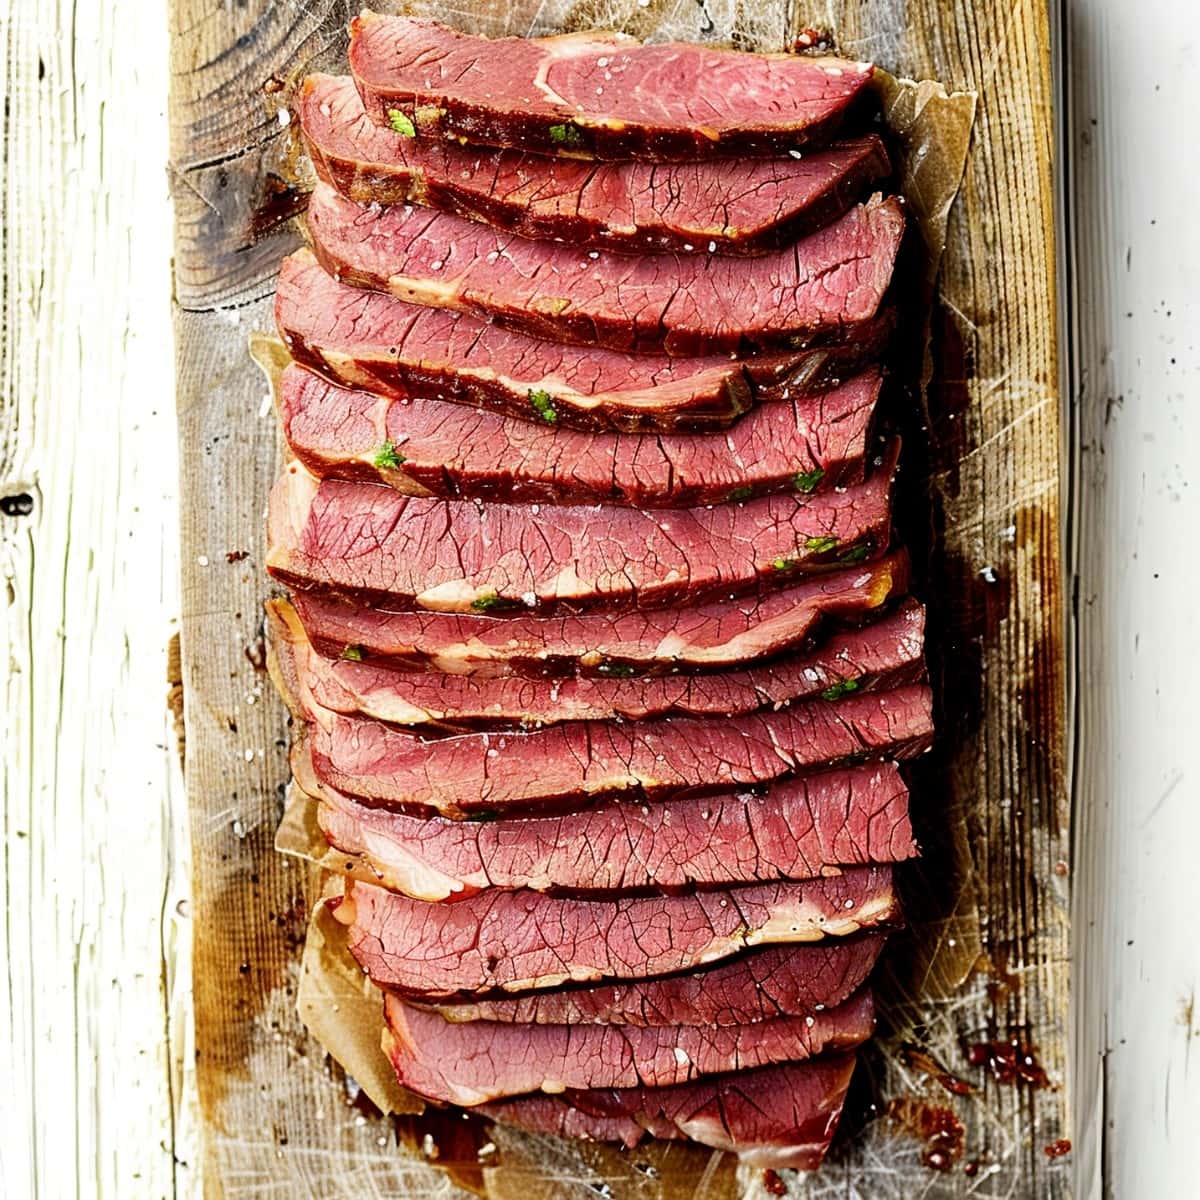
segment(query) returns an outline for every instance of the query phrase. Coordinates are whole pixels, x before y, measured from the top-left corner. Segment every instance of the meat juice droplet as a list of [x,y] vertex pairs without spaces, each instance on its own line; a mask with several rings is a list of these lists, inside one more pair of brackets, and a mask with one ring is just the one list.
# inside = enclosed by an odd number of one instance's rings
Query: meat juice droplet
[[763,1187],[768,1195],[778,1197],[786,1196],[788,1192],[787,1185],[776,1171],[768,1168],[763,1173]]
[[886,1117],[902,1130],[914,1136],[923,1143],[921,1160],[924,1165],[937,1171],[948,1171],[962,1157],[965,1143],[965,1127],[952,1108],[936,1105],[915,1097],[902,1097],[889,1100],[885,1112]]
[[1072,1146],[1069,1139],[1063,1138],[1043,1147],[1044,1152],[1048,1158],[1054,1159],[1062,1157],[1070,1153]]
[[966,1047],[967,1061],[973,1066],[987,1068],[997,1082],[1004,1084],[1024,1084],[1035,1089],[1048,1089],[1053,1086],[1047,1073],[1038,1060],[1036,1047],[1022,1041],[1015,1036],[1005,1040],[975,1042]]
[[905,1044],[901,1049],[901,1057],[905,1065],[920,1071],[934,1079],[944,1088],[953,1095],[969,1095],[976,1089],[968,1082],[957,1077],[947,1070],[929,1053],[918,1046]]

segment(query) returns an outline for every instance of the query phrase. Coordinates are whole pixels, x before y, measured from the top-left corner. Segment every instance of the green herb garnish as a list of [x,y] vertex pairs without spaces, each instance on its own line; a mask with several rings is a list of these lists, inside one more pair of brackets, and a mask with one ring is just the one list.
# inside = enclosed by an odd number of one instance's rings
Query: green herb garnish
[[800,565],[798,559],[794,558],[785,558],[781,557],[775,559],[771,565],[776,570],[780,571],[791,570]]
[[835,701],[857,690],[860,682],[854,678],[847,678],[838,681],[825,689],[820,693],[821,697],[828,701]]
[[735,488],[728,494],[728,501],[733,502],[739,502],[744,501],[752,497],[753,493],[753,487],[746,485]]
[[861,544],[851,548],[839,556],[839,562],[849,564],[861,562],[865,560],[870,552],[869,546],[865,544]]
[[608,677],[627,678],[633,677],[637,672],[636,668],[633,664],[604,662],[596,668],[598,674]]
[[556,124],[549,127],[549,135],[552,142],[575,148],[582,146],[584,142],[583,134],[575,124]]
[[500,596],[494,590],[482,594],[470,602],[470,607],[477,612],[485,612],[515,608],[519,606],[516,601]]
[[805,472],[798,472],[793,478],[793,484],[796,491],[806,494],[812,493],[823,478],[825,473],[822,468],[818,467],[811,471]]
[[342,650],[339,657],[343,660],[355,662],[359,662],[363,661],[366,655],[364,646],[353,644],[348,644]]
[[405,137],[412,138],[416,136],[416,129],[412,120],[404,113],[397,109],[388,109],[387,114],[389,123],[394,132]]
[[558,414],[550,394],[545,389],[529,390],[528,397],[529,401],[537,416],[546,423],[553,424],[558,421]]
[[374,456],[372,462],[377,469],[398,469],[406,460],[405,456],[398,451],[394,443],[390,440],[386,440]]
[[808,537],[804,544],[806,549],[818,554],[828,553],[836,548],[838,544],[838,537],[830,535]]

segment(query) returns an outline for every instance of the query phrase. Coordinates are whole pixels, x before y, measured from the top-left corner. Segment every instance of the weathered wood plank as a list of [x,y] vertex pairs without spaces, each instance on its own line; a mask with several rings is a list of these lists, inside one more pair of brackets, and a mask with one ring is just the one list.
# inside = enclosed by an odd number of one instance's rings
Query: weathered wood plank
[[293,4],[229,6],[221,0],[172,5],[172,177],[176,208],[176,328],[184,574],[181,623],[186,725],[186,768],[192,831],[196,1079],[204,1129],[205,1195],[234,1197],[453,1197],[460,1194],[441,1174],[398,1156],[389,1131],[356,1109],[337,1069],[308,1038],[294,1009],[299,953],[308,914],[305,875],[271,848],[281,809],[287,739],[285,716],[262,670],[263,504],[278,465],[274,414],[264,405],[265,383],[248,358],[249,331],[269,329],[272,277],[292,235],[256,237],[251,227],[286,143],[261,87],[266,80],[304,65],[348,16],[343,6]]
[[3,319],[0,323],[0,828],[0,964],[0,1193],[9,1198],[169,1196],[188,1170],[175,1162],[167,976],[173,969],[184,807],[177,759],[165,706],[164,654],[177,604],[177,495],[169,306],[170,204],[165,182],[166,31],[127,5],[5,4],[0,20],[5,57],[0,244]]
[[[1063,1095],[986,1082],[977,1096],[953,1100],[896,1056],[900,1041],[917,1039],[965,1075],[961,1042],[1013,1036],[1036,1044],[1050,1076],[1061,1083],[1064,1068],[1067,932],[1065,881],[1055,870],[1068,855],[1063,749],[1062,613],[1058,542],[1058,444],[1051,190],[1052,123],[1046,18],[1042,5],[888,0],[815,6],[780,3],[530,2],[413,6],[497,34],[614,23],[632,31],[777,47],[808,24],[834,26],[844,49],[898,71],[980,91],[981,111],[962,204],[952,218],[939,338],[945,368],[931,406],[930,494],[940,535],[927,586],[944,633],[945,768],[922,793],[930,866],[911,882],[919,979],[898,948],[888,989],[895,1030],[877,1061],[879,1098],[923,1092],[959,1110],[966,1124],[966,1156],[984,1159],[977,1175],[933,1173],[920,1163],[920,1145],[877,1122],[807,1189],[813,1195],[1062,1195],[1067,1169],[1041,1149],[1065,1134]],[[378,1126],[355,1127],[328,1072],[314,1060],[290,1010],[302,884],[268,849],[283,775],[281,714],[267,696],[245,703],[259,679],[243,652],[258,636],[260,513],[275,462],[274,432],[258,408],[262,389],[244,359],[246,332],[267,326],[264,296],[288,235],[253,241],[251,220],[286,153],[258,88],[265,79],[336,60],[343,4],[253,4],[231,11],[217,0],[174,0],[174,154],[180,211],[177,286],[179,313],[181,444],[193,452],[184,462],[184,667],[188,692],[188,765],[196,859],[197,1023],[202,1097],[210,1124],[210,1179],[214,1191],[333,1194],[348,1170],[368,1194],[418,1195],[433,1185],[413,1175],[398,1192],[394,1150],[373,1147]],[[556,1195],[585,1194],[612,1166],[571,1152],[555,1167]],[[530,1142],[506,1137],[496,1195],[546,1161]],[[251,553],[232,573],[212,569],[234,547]],[[700,1177],[704,1189],[727,1188],[723,1169]],[[762,1181],[747,1173],[738,1187],[753,1195]]]
[[[955,920],[917,932],[939,946],[927,976],[897,980],[917,1006],[902,1008],[943,1062],[977,1082],[981,1074],[963,1070],[962,1043],[1014,1036],[1033,1045],[1058,1091],[1040,1092],[986,1080],[981,1094],[965,1100],[938,1099],[958,1109],[967,1126],[966,1159],[982,1163],[974,1180],[945,1178],[921,1190],[927,1195],[1062,1195],[1067,1186],[1068,1164],[1047,1158],[1044,1147],[1069,1134],[1065,1106],[1069,932],[1065,870],[1070,856],[1066,775],[1059,497],[1059,426],[1053,202],[1053,122],[1049,27],[1042,3],[947,5],[875,0],[847,7],[839,27],[844,48],[909,73],[979,92],[975,137],[961,196],[953,213],[942,275],[942,377],[931,402],[929,480],[937,539],[926,587],[933,627],[942,629],[942,749],[948,759],[944,812],[927,813],[935,825],[948,820],[958,836],[933,846],[921,886],[932,894],[946,886],[946,866],[960,887]],[[840,1194],[868,1161],[869,1148],[850,1158],[843,1180],[829,1179],[830,1194]],[[905,1073],[894,1058],[887,1063],[883,1095],[904,1094]],[[874,1183],[870,1195],[905,1197],[915,1182]],[[974,942],[980,955],[972,965],[960,951]],[[937,805],[937,791],[929,790],[924,803]]]

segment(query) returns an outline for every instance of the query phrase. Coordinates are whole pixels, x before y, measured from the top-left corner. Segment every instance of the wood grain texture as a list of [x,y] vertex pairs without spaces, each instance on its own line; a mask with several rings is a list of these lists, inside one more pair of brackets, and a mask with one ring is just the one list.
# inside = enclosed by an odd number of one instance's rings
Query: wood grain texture
[[171,209],[161,165],[166,153],[166,34],[127,6],[47,2],[5,4],[0,29],[5,44],[0,349],[0,868],[0,1196],[20,1198],[166,1196],[184,1185],[189,1168],[171,1153],[187,1139],[174,1114],[179,1077],[172,1078],[178,993],[172,991],[186,883],[178,874],[185,852],[183,788],[165,698],[164,654],[177,608],[177,488],[169,312]]
[[[1053,130],[1046,11],[1033,0],[936,3],[931,0],[837,0],[811,5],[756,0],[463,3],[407,6],[496,34],[615,24],[637,34],[726,39],[750,47],[779,47],[808,25],[835,28],[842,49],[900,72],[979,91],[981,108],[962,201],[953,213],[936,334],[941,368],[927,412],[930,455],[911,445],[914,482],[926,475],[937,544],[924,587],[942,631],[943,769],[929,771],[917,802],[929,852],[927,868],[908,877],[914,931],[896,945],[885,987],[891,1026],[863,1077],[877,1102],[914,1094],[958,1110],[978,1173],[936,1172],[921,1163],[922,1144],[883,1119],[867,1123],[814,1181],[786,1180],[793,1194],[814,1196],[1063,1196],[1069,1165],[1042,1152],[1065,1133],[1065,1090],[1068,832],[1063,732],[1062,607],[1058,517],[1059,445],[1051,175]],[[305,914],[304,880],[269,848],[285,773],[283,716],[254,667],[260,630],[262,505],[276,465],[275,433],[245,348],[250,329],[267,327],[272,272],[292,235],[255,236],[255,214],[286,164],[287,144],[260,84],[338,63],[346,4],[173,0],[173,172],[178,210],[177,285],[185,577],[183,623],[189,788],[194,839],[198,1074],[208,1136],[206,1179],[211,1195],[424,1196],[452,1186],[391,1146],[385,1126],[358,1122],[335,1071],[306,1040],[292,1011],[297,945]],[[654,1163],[639,1172],[629,1158],[496,1132],[501,1164],[487,1173],[492,1196],[673,1196]],[[996,1082],[963,1061],[965,1043],[1013,1036],[1033,1044],[1057,1089],[1043,1092]],[[665,1163],[697,1196],[763,1195],[762,1173],[735,1171],[723,1160],[670,1150]],[[903,1043],[918,1042],[979,1089],[956,1099],[903,1059]],[[919,502],[908,519],[915,535],[928,521]],[[225,552],[246,549],[250,556],[230,566]]]
[[1200,1070],[1191,1060],[1200,1053],[1200,943],[1190,926],[1200,904],[1194,849],[1200,839],[1200,794],[1194,762],[1195,718],[1190,701],[1200,649],[1200,629],[1194,617],[1196,532],[1200,521],[1195,465],[1200,459],[1199,235],[1193,215],[1200,196],[1200,144],[1179,132],[1190,105],[1200,31],[1200,10],[1159,0],[1133,7],[1078,0],[1066,9],[1064,136],[1070,170],[1064,182],[1073,253],[1070,273],[1072,465],[1071,545],[1075,575],[1076,661],[1075,1004],[1076,1196],[1193,1196],[1200,1173]]

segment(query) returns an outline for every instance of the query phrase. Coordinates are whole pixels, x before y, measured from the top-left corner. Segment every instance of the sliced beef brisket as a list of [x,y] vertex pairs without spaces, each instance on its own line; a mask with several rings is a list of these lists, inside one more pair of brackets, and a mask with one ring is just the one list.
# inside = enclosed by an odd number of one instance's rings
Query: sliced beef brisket
[[798,157],[690,162],[662,166],[644,162],[597,163],[509,150],[489,150],[426,137],[409,137],[370,121],[352,79],[315,74],[305,78],[294,103],[305,143],[319,176],[356,203],[415,203],[467,217],[525,236],[627,251],[666,250],[687,253],[753,254],[784,246],[834,220],[861,196],[865,187],[889,175],[890,165],[881,139],[872,135],[809,151]]
[[525,420],[551,426],[639,431],[725,427],[763,392],[796,395],[844,377],[879,354],[891,331],[891,317],[885,313],[851,341],[816,349],[782,352],[741,360],[712,356],[682,360],[660,355],[631,356],[613,351],[566,346],[518,333],[445,308],[427,308],[341,283],[323,271],[309,251],[298,252],[283,260],[274,307],[278,328],[294,359],[336,382],[401,399],[416,396],[499,410]]
[[294,112],[317,173],[304,220],[310,246],[283,261],[274,318],[293,361],[277,377],[278,412],[293,456],[270,494],[266,570],[296,595],[268,602],[268,669],[297,723],[286,850],[319,859],[345,890],[328,904],[365,979],[383,991],[384,1047],[400,1084],[435,1104],[456,1104],[525,1129],[637,1145],[647,1137],[692,1140],[761,1168],[818,1166],[839,1120],[858,1047],[875,1027],[868,975],[901,913],[892,868],[917,854],[902,763],[928,750],[933,735],[921,605],[907,596],[909,559],[890,545],[899,442],[875,428],[887,348],[896,323],[891,280],[907,227],[904,198],[874,194],[892,170],[881,136],[865,130],[873,67],[840,59],[742,52],[597,33],[489,40],[424,20],[363,13],[351,23],[351,79],[313,75],[296,92]]
[[374,805],[419,812],[434,811],[453,817],[534,811],[608,797],[650,798],[718,792],[763,784],[814,768],[860,758],[909,758],[927,750],[932,730],[930,692],[924,685],[800,702],[784,709],[725,718],[670,717],[640,721],[572,721],[535,730],[459,733],[431,740],[371,719],[336,714],[316,703],[288,642],[272,646],[271,671],[297,716],[308,722],[313,766],[318,778],[333,788]]
[[815,1014],[779,1017],[751,1024],[708,1029],[700,1026],[526,1025],[483,1021],[453,1024],[436,1013],[409,1006],[396,995],[387,995],[384,1008],[388,1032],[387,1053],[402,1085],[429,1100],[466,1106],[542,1091],[558,1095],[566,1089],[661,1087],[686,1083],[700,1077],[812,1058],[822,1053],[852,1049],[867,1039],[874,1029],[874,1004],[867,990],[838,1006]]
[[609,677],[714,670],[767,660],[784,652],[805,647],[822,620],[832,617],[867,619],[908,588],[908,556],[900,550],[876,562],[801,579],[778,590],[751,597],[629,612],[503,616],[474,613],[399,612],[367,607],[336,597],[298,591],[292,599],[310,640],[323,653],[409,669],[452,673],[552,675],[582,673]]
[[334,914],[347,925],[349,950],[374,982],[404,995],[434,999],[559,987],[564,984],[651,978],[695,969],[761,945],[812,942],[890,925],[899,915],[889,866],[855,868],[828,879],[612,900],[550,897],[537,892],[489,890],[454,904],[429,904],[366,883],[347,881],[345,897]]
[[517,996],[486,997],[429,1003],[412,999],[408,1002],[433,1008],[449,1021],[490,1021],[553,1025],[610,1024],[632,1026],[690,1025],[712,1027],[747,1024],[784,1016],[806,1016],[840,1004],[863,986],[882,949],[886,934],[867,933],[804,945],[766,946],[701,970],[654,979],[563,988]]
[[293,607],[276,600],[267,606],[271,637],[289,641],[308,690],[321,707],[348,715],[360,714],[401,726],[433,725],[448,729],[490,726],[531,726],[568,720],[637,719],[673,714],[728,715],[782,707],[802,698],[828,697],[919,682],[923,675],[924,609],[911,600],[870,626],[834,630],[815,650],[744,669],[719,673],[638,676],[629,672],[557,679],[399,671],[366,660],[324,658],[313,651]]
[[490,504],[405,496],[388,487],[337,480],[316,481],[296,463],[290,464],[270,494],[267,568],[277,580],[296,588],[327,590],[390,607],[501,615],[531,610],[658,607],[686,600],[726,598],[788,583],[798,575],[878,556],[889,543],[892,459],[858,487],[810,497],[777,495],[707,508],[676,510]]
[[684,43],[646,45],[621,34],[586,32],[546,38],[485,38],[461,33],[439,23],[365,12],[351,24],[350,64],[371,119],[418,138],[453,140],[596,158],[696,159],[701,157],[782,153],[828,139],[871,80],[871,64],[787,54],[752,54]]
[[604,801],[578,811],[482,821],[411,815],[368,806],[323,783],[316,774],[306,742],[293,749],[293,768],[298,784],[316,802],[318,825],[330,845],[369,869],[382,886],[430,902],[457,901],[487,888],[604,894],[802,879],[838,873],[843,867],[901,861],[917,854],[907,810],[908,792],[893,763],[873,763],[777,782],[762,795],[743,793],[631,803],[628,799]]
[[872,369],[827,392],[761,400],[726,430],[704,434],[623,434],[562,428],[428,398],[396,399],[339,387],[293,364],[283,372],[278,397],[281,425],[293,454],[317,477],[388,483],[402,493],[523,503],[605,503],[646,507],[692,507],[775,492],[809,493],[862,482],[869,431],[882,380]]
[[368,803],[419,812],[430,810],[454,817],[556,808],[609,796],[652,798],[685,793],[716,792],[762,784],[797,772],[861,756],[911,758],[928,749],[932,732],[928,688],[921,686],[851,697],[834,704],[820,700],[802,703],[782,711],[729,718],[667,718],[642,722],[571,722],[531,732],[470,733],[428,741],[378,722],[317,711],[312,728],[314,767],[321,780]]
[[326,184],[318,184],[307,206],[307,226],[316,256],[329,273],[350,284],[390,294],[413,304],[461,311],[537,337],[628,352],[665,352],[679,356],[793,347],[852,337],[880,312],[904,229],[904,214],[897,199],[874,199],[852,208],[832,224],[789,247],[755,258],[661,254],[632,256],[521,238],[454,215],[408,206],[385,208],[355,205]]
[[560,1096],[534,1095],[486,1104],[481,1111],[497,1120],[535,1132],[618,1143],[632,1149],[647,1137],[685,1139],[738,1155],[743,1164],[756,1168],[795,1168],[813,1171],[820,1165],[838,1123],[855,1062],[853,1055],[831,1055],[809,1062],[764,1068],[667,1087],[569,1091]]

